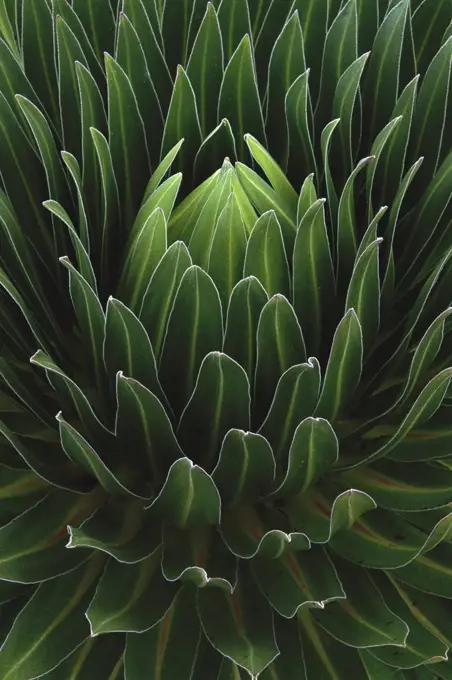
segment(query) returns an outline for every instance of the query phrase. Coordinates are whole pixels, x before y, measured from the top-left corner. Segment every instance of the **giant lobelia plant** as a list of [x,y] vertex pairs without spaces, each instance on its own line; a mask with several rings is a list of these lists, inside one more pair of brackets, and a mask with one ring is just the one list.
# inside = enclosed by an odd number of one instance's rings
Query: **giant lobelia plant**
[[239,680],[428,680],[452,677],[448,651],[452,644],[452,117],[451,112],[452,6],[449,0],[87,0],[0,0],[0,377],[0,679],[5,680]]

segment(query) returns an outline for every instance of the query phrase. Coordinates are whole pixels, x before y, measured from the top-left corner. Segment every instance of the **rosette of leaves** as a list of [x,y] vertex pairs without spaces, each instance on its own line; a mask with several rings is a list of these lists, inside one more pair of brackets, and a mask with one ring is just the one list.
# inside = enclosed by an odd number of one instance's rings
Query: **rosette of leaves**
[[4,680],[144,680],[233,680],[250,677],[266,680],[427,680],[452,677],[448,651],[452,643],[452,367],[452,231],[451,0],[224,0],[206,4],[203,0],[0,0],[0,377],[0,677]]

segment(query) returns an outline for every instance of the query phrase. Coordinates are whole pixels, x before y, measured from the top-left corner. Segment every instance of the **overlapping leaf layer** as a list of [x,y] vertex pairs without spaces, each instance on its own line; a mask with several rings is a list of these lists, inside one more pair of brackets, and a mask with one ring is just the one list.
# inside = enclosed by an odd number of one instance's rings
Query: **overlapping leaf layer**
[[0,677],[4,680],[207,680],[428,680],[452,677],[448,655],[452,642],[452,118],[451,113],[452,11],[451,0],[120,0],[0,0],[0,377]]

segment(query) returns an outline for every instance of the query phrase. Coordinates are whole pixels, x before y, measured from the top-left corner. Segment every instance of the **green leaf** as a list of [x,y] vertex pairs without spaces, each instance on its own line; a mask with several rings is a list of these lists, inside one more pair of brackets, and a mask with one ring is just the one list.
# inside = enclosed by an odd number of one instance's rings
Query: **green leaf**
[[291,367],[306,360],[306,351],[302,331],[293,308],[284,296],[276,294],[264,306],[261,313],[257,330],[257,356],[254,389],[254,407],[253,418],[259,424],[263,422],[268,412],[279,380],[285,371]]
[[375,189],[375,177],[381,156],[387,143],[396,132],[402,120],[402,115],[390,121],[379,133],[374,140],[371,150],[371,155],[374,159],[367,168],[366,177],[366,190],[368,209],[368,220],[370,220],[374,217],[373,206],[376,204],[374,199]]
[[87,398],[78,385],[62,371],[56,363],[47,355],[42,350],[38,350],[30,359],[30,363],[38,366],[46,371],[47,378],[51,386],[56,390],[59,395],[67,400],[77,415],[83,425],[84,430],[91,441],[100,443],[102,442],[111,445],[111,433],[105,429],[96,416]]
[[[452,175],[452,150],[447,156],[424,192],[416,208],[414,223],[410,224],[410,234],[408,242],[405,241],[404,259],[408,261],[408,266],[402,260],[401,267],[403,264],[407,275],[418,262],[419,256],[435,233],[442,217],[452,197],[450,190],[450,183]],[[430,224],[428,232],[422,226],[426,224]],[[437,259],[441,259],[442,251]],[[425,275],[424,267],[421,272]]]
[[430,667],[429,661],[433,661],[432,668],[439,669],[439,661],[446,656],[447,646],[441,635],[436,636],[437,631],[430,631],[423,620],[419,622],[399,595],[401,590],[399,581],[396,581],[388,572],[386,577],[378,574],[375,582],[385,600],[391,603],[391,608],[394,613],[405,621],[409,628],[409,633],[407,637],[405,648],[398,648],[396,656],[393,650],[384,647],[372,649],[371,653],[378,659],[393,666],[397,664],[397,668],[407,669],[416,668],[422,664],[424,668]]
[[237,581],[237,561],[235,556],[229,551],[216,527],[205,525],[189,529],[179,528],[173,525],[163,524],[163,539],[164,549],[161,567],[164,577],[170,581],[191,582],[198,588],[202,588],[206,586],[221,588],[231,592]]
[[422,186],[421,181],[425,182],[429,181],[436,171],[443,153],[450,151],[447,147],[448,141],[444,134],[447,117],[447,111],[450,104],[449,91],[451,82],[452,60],[452,36],[441,47],[431,62],[423,78],[420,88],[413,117],[411,139],[410,157],[414,162],[421,154],[425,158],[419,178],[419,186]]
[[298,229],[302,219],[308,210],[317,200],[317,195],[314,180],[314,173],[312,173],[306,177],[301,187],[298,199],[297,208],[297,229]]
[[191,266],[192,262],[187,247],[180,241],[176,241],[168,249],[157,266],[144,296],[139,316],[140,320],[147,331],[149,335],[156,358],[160,358],[168,322],[178,288],[185,271]]
[[72,5],[86,31],[88,39],[92,46],[97,57],[101,62],[105,50],[109,51],[113,49],[115,34],[115,16],[109,3],[100,3],[95,0],[73,0]]
[[103,505],[79,526],[68,526],[69,540],[65,548],[72,549],[87,547],[102,551],[119,562],[129,564],[139,562],[157,550],[162,543],[162,532],[160,524],[156,522],[149,512],[143,513],[143,499],[123,496],[111,495]]
[[149,336],[138,318],[120,301],[110,297],[107,304],[105,327],[105,338],[103,348],[103,357],[108,373],[112,376],[116,376],[118,371],[123,371],[127,376],[136,380],[141,383],[150,390],[166,405],[166,400],[158,379],[156,362]]
[[326,227],[324,209],[324,199],[319,199],[312,203],[301,218],[299,223],[293,252],[292,273],[293,305],[304,334],[308,353],[317,353],[326,328],[328,330],[329,317],[335,289],[335,284],[330,246]]
[[178,239],[187,240],[184,235],[188,228],[190,232],[200,214],[206,198],[218,182],[221,174],[221,167],[205,180],[185,197],[172,213],[168,228],[168,234],[169,242],[172,243]]
[[268,296],[262,285],[256,277],[250,276],[239,281],[232,291],[229,302],[226,321],[226,327],[223,346],[223,351],[238,362],[245,370],[251,385],[253,384],[256,358],[256,338],[258,324],[261,312],[268,300]]
[[1,35],[7,45],[16,58],[16,59],[20,59],[20,50],[11,19],[8,13],[8,4],[7,0],[0,0],[0,29]]
[[128,302],[131,309],[140,309],[146,291],[153,273],[167,249],[167,224],[162,208],[156,208],[145,220],[143,225],[138,234],[134,232],[126,250],[125,259],[120,286],[121,297]]
[[62,165],[58,154],[54,136],[49,124],[44,115],[32,101],[25,97],[20,95],[16,95],[16,100],[28,122],[39,150],[46,175],[47,182],[50,198],[63,202],[68,201],[69,197],[68,185],[64,174]]
[[196,608],[196,588],[188,584],[179,591],[170,608],[160,622],[148,631],[141,634],[128,634],[125,655],[125,667],[128,680],[142,680],[143,668],[149,669],[150,677],[166,680],[189,680],[197,655],[200,642],[201,630]]
[[[427,0],[426,2],[422,2],[415,8],[413,8],[412,21],[413,38],[415,46],[417,67],[420,73],[425,73],[435,56],[437,46],[440,42],[443,35],[444,26],[451,22],[449,0],[440,0],[438,3],[433,0]],[[443,40],[442,45],[446,42],[447,38]]]
[[[0,528],[0,538],[2,549],[0,560],[0,574],[2,579],[19,583],[38,583],[42,581],[59,577],[72,570],[87,560],[90,553],[86,550],[82,550],[78,553],[67,551],[64,546],[67,536],[66,525],[74,518],[84,517],[92,512],[99,500],[99,493],[83,496],[65,491],[59,490],[48,495],[41,501]],[[2,655],[0,651],[0,669],[2,666]]]
[[263,170],[272,186],[281,204],[286,212],[291,215],[295,215],[297,208],[298,197],[295,190],[288,180],[281,168],[262,145],[250,134],[246,134],[245,139],[246,143],[253,158]]
[[245,277],[254,276],[258,279],[270,296],[277,294],[288,296],[290,291],[289,272],[287,257],[280,225],[275,212],[267,211],[257,221],[250,235],[247,246],[243,272]]
[[380,507],[398,511],[421,511],[445,506],[452,501],[452,472],[436,468],[424,463],[413,463],[408,466],[402,463],[392,461],[382,460],[374,463],[372,467],[352,469],[342,474],[345,482],[359,488],[373,497]]
[[46,675],[46,680],[82,680],[96,675],[113,680],[120,680],[118,674],[122,668],[123,662],[124,636],[117,634],[112,634],[95,638],[90,637],[84,642],[52,671]]
[[394,132],[385,144],[380,157],[376,171],[376,185],[380,192],[376,205],[382,203],[383,199],[389,203],[395,196],[401,181],[404,170],[407,149],[412,123],[413,113],[415,106],[419,76],[415,76],[406,86],[399,97],[391,115],[391,119],[402,117]]
[[338,440],[329,422],[321,418],[308,417],[301,422],[296,429],[291,443],[289,452],[287,470],[284,480],[274,493],[279,498],[286,498],[304,492],[332,467],[338,458],[339,450]]
[[21,2],[22,16],[21,54],[24,70],[31,82],[40,99],[56,124],[59,110],[57,98],[56,76],[54,55],[53,34],[53,18],[47,0],[38,0],[34,2]]
[[[306,607],[298,613],[298,619],[300,626],[300,635],[303,653],[304,668],[306,669],[306,677],[323,678],[330,680],[345,680],[352,677],[356,680],[369,680],[369,676],[356,650],[349,646],[343,644],[330,635],[315,623],[313,615]],[[392,680],[392,676],[385,677],[379,674],[379,680]]]
[[87,251],[69,215],[57,201],[51,200],[43,202],[44,207],[48,209],[52,214],[56,216],[64,223],[68,230],[71,241],[75,252],[77,265],[82,276],[93,292],[97,294],[97,284],[92,264]]
[[146,0],[146,7],[141,0],[123,0],[123,4],[122,8],[125,15],[130,19],[137,33],[145,54],[147,64],[152,82],[158,97],[162,111],[166,111],[170,102],[173,85],[172,78],[166,61],[162,51],[162,43],[160,31],[155,14],[152,10],[153,0]]
[[169,151],[154,171],[148,184],[145,191],[142,203],[144,205],[161,183],[166,174],[170,171],[171,166],[179,151],[184,141],[183,138]]
[[251,674],[255,676],[268,666],[278,654],[278,648],[275,640],[271,608],[252,581],[250,577],[243,568],[239,584],[232,595],[222,590],[215,588],[198,590],[198,609],[202,626],[207,637],[213,646]]
[[151,193],[143,201],[139,211],[134,220],[132,228],[130,232],[129,240],[132,244],[139,235],[148,219],[158,207],[162,210],[167,222],[170,218],[174,204],[181,185],[182,177],[181,172],[171,176],[161,184]]
[[[98,85],[104,92],[105,76],[101,64],[103,60],[103,55],[101,55],[101,60],[98,59],[93,48],[93,43],[88,37],[87,33],[78,15],[70,4],[65,0],[52,0],[53,12],[55,17],[60,16],[62,17],[80,45],[88,64],[89,69],[93,75]],[[107,40],[105,47],[109,44]]]
[[379,247],[383,239],[379,237],[365,249],[356,261],[348,288],[345,308],[345,312],[353,308],[357,315],[362,331],[364,349],[370,348],[379,328],[380,318],[380,292],[379,269]]
[[306,64],[304,52],[304,40],[298,13],[294,12],[282,29],[274,44],[270,57],[268,72],[268,92],[266,116],[266,128],[272,131],[269,141],[269,148],[272,154],[279,159],[282,167],[286,170],[289,152],[288,143],[288,130],[279,124],[285,114],[285,97],[290,87],[297,78],[306,71]]
[[341,174],[344,179],[352,172],[355,162],[355,151],[356,143],[353,137],[353,127],[352,123],[356,114],[356,110],[355,106],[361,78],[370,53],[370,51],[362,55],[351,64],[347,68],[340,77],[337,82],[332,107],[332,114],[334,119],[339,119],[338,130],[338,136],[335,137],[334,144],[340,154],[341,168]]
[[354,185],[356,179],[360,172],[374,160],[374,156],[369,156],[359,161],[356,167],[352,172],[347,180],[340,198],[337,219],[337,274],[339,281],[339,285],[343,286],[345,281],[350,277],[352,273],[357,252],[357,238],[356,207]]
[[64,19],[59,14],[55,19],[57,43],[58,71],[59,112],[65,150],[75,155],[76,158],[81,158],[82,149],[80,132],[81,126],[81,113],[79,91],[75,65],[77,61],[88,69],[88,64],[79,41]]
[[250,391],[248,378],[243,368],[235,361],[226,355],[219,352],[211,352],[204,358],[200,367],[193,393],[182,415],[178,429],[178,438],[184,451],[196,462],[202,464],[205,469],[212,469],[222,442],[227,432],[233,427],[248,430],[250,423]]
[[343,492],[336,497],[324,489],[320,492],[318,488],[314,487],[306,493],[299,494],[287,500],[286,511],[296,529],[305,532],[314,543],[329,543],[332,537],[339,532],[349,530],[362,515],[377,507],[375,502],[367,493],[354,489]]
[[0,670],[4,680],[25,680],[50,671],[83,642],[89,636],[89,626],[84,613],[93,593],[93,587],[102,565],[102,558],[96,556],[78,569],[57,579],[41,584],[15,620],[7,639],[0,652]]
[[187,75],[192,85],[197,101],[201,131],[204,137],[215,128],[217,121],[217,105],[223,74],[223,47],[220,26],[214,7],[211,3],[207,3],[205,14],[194,42],[187,65]]
[[311,69],[307,70],[297,77],[288,90],[285,97],[285,114],[288,137],[288,146],[289,152],[288,156],[287,169],[290,178],[299,178],[311,172],[316,173],[317,170],[313,147],[310,116],[310,111],[311,101],[308,81]]
[[304,419],[313,413],[318,400],[320,388],[320,367],[316,359],[310,358],[307,363],[292,366],[284,372],[278,382],[270,408],[266,418],[259,431],[271,443],[277,463],[283,467],[286,461],[293,436],[298,425]]
[[[3,94],[0,91],[0,164],[2,168],[3,185],[20,222],[36,253],[50,273],[55,275],[55,249],[56,245],[49,229],[45,211],[41,207],[42,201],[49,196],[42,165],[32,146],[29,142],[18,120]],[[26,167],[28,172],[23,173]]]
[[115,476],[117,465],[112,466],[110,460],[108,465],[103,459],[80,434],[74,427],[67,423],[60,412],[56,417],[59,424],[60,431],[61,445],[68,458],[86,471],[99,482],[102,487],[111,494],[128,495],[135,492],[132,485],[124,484],[118,479],[121,475]]
[[360,379],[362,367],[363,344],[361,327],[355,311],[351,308],[345,315],[337,327],[332,344],[319,401],[314,415],[326,418],[331,421],[337,420],[343,410],[353,397],[356,388]]
[[340,600],[329,603],[325,609],[312,609],[313,620],[331,635],[345,644],[356,648],[396,646],[404,646],[410,630],[404,620],[395,614],[384,601],[366,571],[350,563],[337,560],[335,564],[341,584],[347,596],[345,600]]
[[253,501],[267,493],[275,477],[275,462],[271,447],[265,438],[261,435],[234,429],[229,430],[223,440],[216,467],[212,473],[212,477],[219,491],[222,502],[225,506],[231,506],[239,504],[242,500]]
[[[328,210],[330,218],[330,222],[333,226],[337,220],[338,204],[338,198],[330,167],[330,160],[331,142],[335,131],[339,123],[339,119],[335,119],[328,123],[322,131],[320,142],[321,152],[324,169],[324,180],[326,185],[328,201]],[[332,246],[336,246],[337,236],[333,227],[331,230],[332,242]]]
[[226,61],[230,60],[244,35],[251,35],[251,14],[249,8],[249,0],[244,0],[244,2],[239,2],[236,0],[222,0],[219,5],[218,12],[218,20],[221,28],[222,40],[224,48],[224,54]]
[[401,0],[385,16],[376,34],[372,48],[363,91],[363,100],[372,102],[371,109],[366,117],[367,123],[366,128],[363,132],[366,146],[370,146],[376,132],[382,129],[390,117],[397,99],[401,56],[408,10],[410,6],[409,0]]
[[273,212],[279,222],[286,247],[289,251],[293,246],[296,229],[296,215],[295,208],[293,211],[284,204],[271,186],[255,172],[242,163],[236,163],[237,176],[246,194],[259,213],[263,218],[263,213]]
[[193,171],[194,175],[193,184],[196,186],[214,173],[220,165],[235,161],[237,157],[236,144],[233,132],[228,120],[224,118],[203,141],[196,154]]
[[194,264],[195,264],[206,270],[208,266],[210,254],[216,222],[219,215],[225,206],[232,189],[231,183],[232,179],[233,169],[228,160],[224,161],[219,180],[208,197],[194,226],[188,243],[188,247]]
[[149,507],[154,517],[158,517],[180,528],[190,528],[208,525],[214,526],[219,524],[220,518],[220,497],[217,489],[211,477],[200,467],[184,456],[176,461],[171,467],[162,489],[157,497]]
[[185,70],[179,64],[168,111],[166,118],[162,141],[161,158],[183,138],[185,141],[177,160],[176,165],[178,171],[190,172],[194,159],[202,140],[202,136],[196,100],[196,96],[189,78]]
[[304,46],[306,58],[306,62],[311,69],[315,77],[315,81],[311,84],[312,90],[313,101],[316,101],[320,87],[320,77],[322,61],[322,49],[318,47],[324,44],[326,35],[330,8],[330,0],[295,0],[292,10],[299,10],[298,11],[304,39]]
[[91,249],[90,244],[90,232],[87,213],[85,203],[85,197],[83,191],[82,180],[82,176],[79,164],[75,156],[66,151],[62,151],[61,154],[63,160],[69,172],[76,190],[78,214],[78,231],[81,241],[89,255]]
[[412,359],[405,387],[398,403],[398,405],[407,401],[422,380],[425,376],[441,347],[444,337],[445,322],[452,312],[452,307],[449,307],[436,318],[428,328],[417,346]]
[[429,420],[442,403],[447,390],[452,379],[452,368],[446,368],[431,379],[418,396],[400,425],[394,434],[383,444],[376,449],[370,456],[366,458],[366,464],[371,460],[378,459],[387,455],[396,445],[400,443],[413,428],[420,425]]
[[94,372],[98,387],[103,384],[105,374],[102,359],[102,347],[104,336],[105,315],[97,295],[82,276],[73,266],[67,258],[59,258],[69,273],[69,289],[71,298],[80,328],[87,355],[88,360]]
[[257,557],[253,558],[251,565],[259,587],[279,614],[287,618],[292,617],[301,609],[305,607],[316,609],[325,605],[330,606],[332,601],[339,599],[344,599],[345,595],[333,564],[322,547],[314,546],[309,550],[297,547],[297,537],[304,535],[291,534],[291,540],[283,554],[273,559],[268,559]]
[[247,157],[244,137],[245,133],[249,133],[265,144],[266,138],[262,111],[253,63],[251,45],[249,36],[245,35],[237,47],[225,69],[219,97],[218,118],[227,118],[230,122],[235,133],[238,153],[239,158],[243,159]]
[[223,331],[221,303],[217,288],[208,274],[194,264],[186,270],[181,279],[168,322],[160,367],[160,376],[163,388],[177,417],[186,405],[195,385],[196,377],[202,361],[209,352],[220,350],[223,343]]
[[116,60],[129,79],[136,99],[137,107],[143,123],[146,139],[148,144],[151,163],[158,163],[160,151],[160,141],[163,130],[163,116],[157,94],[150,77],[144,51],[136,30],[125,14],[121,13],[119,19],[119,25],[116,52]]
[[165,580],[161,572],[160,566],[161,554],[157,551],[145,559],[134,564],[122,564],[113,559],[109,561],[100,579],[94,596],[87,610],[86,615],[91,627],[91,635],[116,632],[142,633],[155,625],[163,618],[170,606],[177,591],[175,585]]
[[101,268],[102,278],[105,279],[108,274],[108,261],[110,254],[110,244],[115,228],[118,224],[120,209],[118,187],[115,174],[109,145],[104,135],[94,127],[90,127],[89,130],[96,156],[97,164],[97,170],[100,174],[101,182],[100,199],[101,203],[100,232],[100,248]]
[[226,204],[220,213],[216,221],[210,250],[207,270],[217,287],[220,295],[224,312],[226,311],[234,287],[242,278],[247,242],[247,236],[239,206],[235,193],[231,193],[228,198]]
[[358,22],[356,0],[346,0],[329,27],[324,43],[323,52],[320,99],[322,103],[322,109],[317,109],[316,116],[321,117],[319,122],[322,126],[329,120],[324,118],[328,113],[333,102],[334,92],[341,77],[349,66],[357,59],[357,52]]
[[131,225],[141,201],[142,195],[147,183],[150,170],[149,157],[143,121],[138,108],[137,99],[131,81],[118,63],[106,52],[105,59],[108,93],[108,123],[109,143],[114,169],[118,184],[123,217],[126,227]]
[[151,392],[137,381],[131,378],[123,376],[121,372],[117,375],[117,394],[118,406],[116,420],[116,434],[121,444],[128,449],[138,466],[138,472],[145,471],[145,482],[152,487],[162,482],[170,466],[183,455],[175,436],[170,420],[164,408],[158,398]]

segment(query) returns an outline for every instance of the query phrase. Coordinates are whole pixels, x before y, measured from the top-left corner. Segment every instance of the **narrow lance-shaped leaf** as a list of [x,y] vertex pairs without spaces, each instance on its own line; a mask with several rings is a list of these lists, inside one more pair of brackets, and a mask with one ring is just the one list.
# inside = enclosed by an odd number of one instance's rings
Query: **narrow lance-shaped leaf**
[[224,338],[223,349],[226,354],[236,360],[246,371],[250,384],[253,384],[256,356],[256,337],[258,324],[261,312],[269,297],[262,285],[256,277],[251,276],[243,279],[235,286],[231,294],[227,313],[225,334]]
[[293,292],[294,308],[305,336],[308,354],[314,354],[318,352],[322,335],[329,330],[326,310],[330,310],[330,306],[334,294],[335,284],[330,246],[325,221],[324,206],[324,199],[318,199],[306,211],[299,224],[293,252],[292,274],[293,278],[292,288]]
[[234,192],[229,195],[226,204],[217,219],[209,256],[208,272],[217,286],[225,314],[233,288],[242,278],[247,242],[247,237],[240,209]]
[[200,467],[194,464],[188,458],[184,457],[176,461],[171,467],[162,489],[157,497],[149,507],[153,515],[180,528],[190,528],[198,526],[219,524],[220,518],[220,499],[218,491],[211,477]]
[[189,583],[179,591],[170,608],[160,622],[144,633],[128,635],[125,652],[125,667],[128,680],[142,680],[142,668],[147,668],[153,677],[163,680],[171,680],[179,675],[182,669],[187,672],[180,680],[189,680],[197,655],[200,642],[201,629],[196,609],[196,589]]
[[195,94],[189,78],[182,66],[178,66],[176,78],[163,132],[161,152],[161,158],[182,139],[186,140],[179,154],[175,165],[176,169],[185,172],[189,172],[196,154],[201,143],[202,138]]
[[158,379],[156,362],[152,346],[148,335],[139,319],[120,301],[110,297],[107,303],[105,323],[105,336],[103,346],[103,356],[105,364],[111,378],[116,377],[118,371],[123,371],[125,375],[140,382],[149,389],[166,405],[166,400]]
[[218,291],[210,276],[198,267],[193,265],[187,269],[181,278],[169,319],[160,367],[160,375],[163,388],[177,417],[187,403],[195,384],[197,374],[202,361],[209,352],[220,350],[223,342],[223,328],[221,304]]
[[235,427],[248,431],[250,423],[250,392],[248,378],[243,368],[235,361],[225,354],[218,352],[211,352],[206,356],[201,365],[193,393],[182,415],[178,430],[178,438],[184,451],[195,461],[208,470],[212,469],[217,457],[223,438],[231,428]]
[[211,3],[207,3],[207,7],[190,55],[187,66],[187,75],[190,80],[196,97],[199,114],[200,126],[203,137],[213,130],[217,123],[217,103],[223,75],[223,47],[220,27],[214,7]]
[[338,418],[341,412],[350,401],[359,382],[362,368],[363,344],[361,326],[355,311],[351,308],[345,315],[337,327],[334,337],[323,383],[320,398],[314,415],[334,421]]
[[298,12],[295,11],[282,29],[274,44],[270,57],[268,75],[268,92],[266,116],[266,127],[273,132],[269,139],[269,148],[281,164],[282,169],[286,169],[289,151],[288,142],[288,130],[279,124],[285,114],[285,97],[290,87],[297,77],[306,71],[303,35]]
[[95,594],[87,610],[86,615],[90,625],[92,635],[117,632],[140,633],[146,631],[161,620],[169,608],[177,591],[177,586],[165,580],[160,570],[161,552],[157,551],[150,556],[134,564],[123,564],[114,560],[109,561],[98,583]]
[[287,258],[279,222],[274,212],[270,211],[263,214],[257,221],[250,235],[247,247],[244,266],[244,276],[255,276],[261,283],[270,296],[277,294],[289,296],[289,272]]
[[16,619],[6,642],[0,652],[0,668],[4,680],[25,680],[38,674],[46,673],[56,666],[89,636],[89,626],[84,614],[87,606],[93,594],[93,587],[103,565],[103,557],[97,555],[75,570],[54,581],[50,581],[40,585]]
[[364,348],[369,348],[379,328],[380,316],[380,292],[379,269],[379,246],[383,239],[379,238],[369,245],[357,259],[348,288],[346,301],[345,310],[353,308],[357,315],[362,329]]
[[329,422],[321,418],[314,418],[310,417],[302,421],[296,429],[290,448],[286,475],[282,483],[275,492],[278,498],[286,498],[304,492],[313,484],[329,469],[334,465],[338,458],[339,446],[337,438]]
[[258,423],[262,423],[268,413],[278,381],[285,371],[292,366],[303,362],[306,358],[306,351],[302,331],[293,308],[284,296],[277,294],[271,298],[263,308],[260,316],[257,331],[257,357],[254,387],[253,419]]
[[249,36],[245,35],[232,56],[225,70],[219,97],[218,110],[218,118],[228,118],[236,135],[237,149],[240,159],[246,159],[246,148],[244,138],[245,133],[253,134],[261,143],[266,143],[266,137],[261,106],[252,59],[251,45]]
[[209,640],[222,654],[227,656],[254,676],[264,670],[278,654],[278,650],[274,636],[273,619],[270,607],[253,582],[245,567],[241,574],[239,584],[232,595],[220,589],[202,589],[198,591],[198,610],[204,631]]
[[107,52],[105,58],[108,92],[108,121],[109,143],[114,169],[118,184],[122,206],[122,212],[125,224],[131,226],[131,221],[135,215],[150,173],[150,164],[145,132],[136,97],[130,80],[122,68]]
[[275,463],[271,447],[266,439],[261,435],[236,429],[230,429],[227,433],[222,443],[217,465],[213,471],[212,477],[219,491],[223,504],[230,506],[237,504],[242,500],[247,501],[257,499],[268,490],[275,476]]
[[[184,273],[192,264],[191,258],[185,244],[180,241],[176,241],[168,249],[155,270],[144,296],[139,316],[140,320],[147,331],[149,335],[156,357],[160,358],[168,321],[176,293]],[[164,296],[161,291],[165,291]]]

